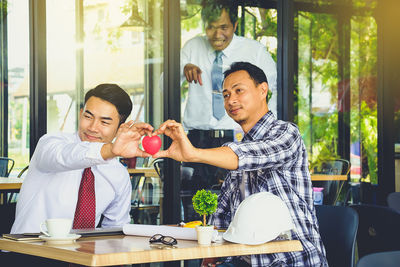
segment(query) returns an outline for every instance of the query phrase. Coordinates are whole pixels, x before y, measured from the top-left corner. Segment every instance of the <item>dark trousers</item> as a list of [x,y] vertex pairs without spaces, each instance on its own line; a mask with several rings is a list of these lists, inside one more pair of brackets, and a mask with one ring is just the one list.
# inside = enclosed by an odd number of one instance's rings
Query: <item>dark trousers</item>
[[217,267],[250,267],[251,265],[247,262],[238,257],[235,257],[232,262],[219,264],[218,263]]

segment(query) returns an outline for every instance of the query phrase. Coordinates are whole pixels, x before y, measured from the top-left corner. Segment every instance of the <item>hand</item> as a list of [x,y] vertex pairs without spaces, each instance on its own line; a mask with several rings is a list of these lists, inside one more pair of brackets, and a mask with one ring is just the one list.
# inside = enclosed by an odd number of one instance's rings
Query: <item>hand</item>
[[202,71],[201,70],[198,66],[188,63],[190,64],[186,64],[184,68],[184,74],[186,78],[186,79],[190,84],[193,80],[196,84],[197,82],[201,85],[203,85],[201,75]]
[[202,267],[215,267],[217,263],[217,258],[206,258],[204,259],[203,260],[201,266]]
[[112,153],[118,156],[127,158],[136,157],[150,157],[151,155],[139,149],[139,144],[142,136],[146,134],[150,136],[154,128],[150,125],[146,123],[134,123],[133,121],[129,121],[129,122],[121,124],[117,132],[116,137],[111,149]]
[[169,120],[160,125],[160,126],[152,135],[164,134],[172,139],[172,143],[168,149],[163,151],[160,151],[153,155],[153,158],[163,157],[167,157],[179,161],[183,161],[185,162],[194,160],[197,149],[192,145],[187,137],[186,133],[185,133],[182,125],[173,120]]

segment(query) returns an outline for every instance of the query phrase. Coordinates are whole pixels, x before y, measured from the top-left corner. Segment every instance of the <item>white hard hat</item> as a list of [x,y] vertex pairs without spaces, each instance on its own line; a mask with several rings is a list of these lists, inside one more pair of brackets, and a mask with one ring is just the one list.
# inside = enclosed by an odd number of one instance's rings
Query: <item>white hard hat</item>
[[260,192],[251,195],[241,202],[227,230],[223,235],[224,239],[231,242],[244,244],[255,245],[264,243],[275,239],[281,234],[294,228],[293,222],[286,204],[277,196],[268,192]]

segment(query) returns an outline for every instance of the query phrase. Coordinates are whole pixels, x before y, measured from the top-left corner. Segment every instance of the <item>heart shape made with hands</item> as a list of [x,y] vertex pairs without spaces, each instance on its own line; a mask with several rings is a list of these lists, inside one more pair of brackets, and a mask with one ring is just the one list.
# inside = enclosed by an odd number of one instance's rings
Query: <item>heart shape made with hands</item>
[[150,136],[145,136],[142,140],[142,145],[145,151],[150,154],[152,155],[156,153],[160,150],[162,142],[161,143],[161,139],[159,136],[155,135],[156,136],[148,137]]

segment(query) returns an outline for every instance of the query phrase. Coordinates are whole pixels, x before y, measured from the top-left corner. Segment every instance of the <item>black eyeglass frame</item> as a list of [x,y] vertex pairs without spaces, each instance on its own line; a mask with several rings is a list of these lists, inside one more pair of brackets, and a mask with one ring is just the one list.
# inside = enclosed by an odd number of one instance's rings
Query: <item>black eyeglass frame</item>
[[174,237],[170,236],[165,236],[160,234],[156,234],[149,238],[149,243],[153,244],[156,243],[163,243],[161,244],[172,246],[177,245],[178,242],[177,241]]

